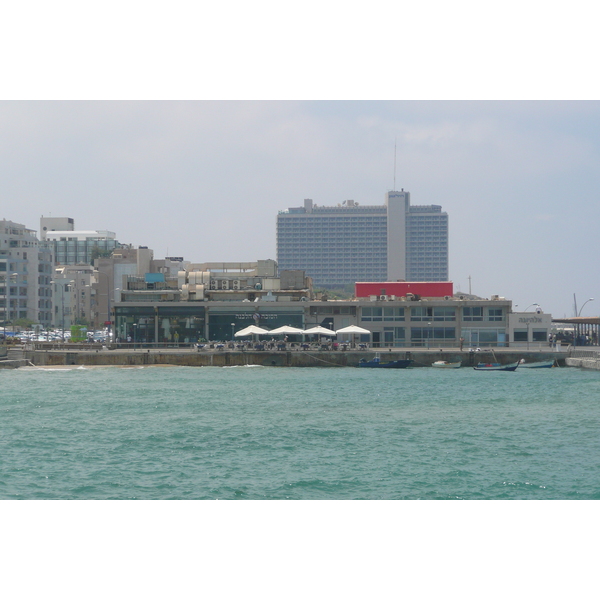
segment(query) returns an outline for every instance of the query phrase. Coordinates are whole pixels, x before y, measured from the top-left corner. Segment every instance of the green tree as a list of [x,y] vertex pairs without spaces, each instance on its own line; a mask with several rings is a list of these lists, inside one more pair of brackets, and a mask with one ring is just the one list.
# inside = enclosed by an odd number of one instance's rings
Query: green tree
[[351,284],[342,288],[331,288],[321,287],[317,289],[314,289],[314,293],[320,293],[326,295],[328,299],[335,300],[348,300],[354,298],[354,286],[355,285]]
[[23,328],[31,328],[34,323],[34,321],[30,319],[26,318],[20,318],[16,320],[15,320],[13,324],[15,326]]
[[94,246],[92,249],[91,254],[91,258],[92,264],[95,259],[102,258],[109,258],[112,254],[112,250],[103,250],[98,247],[99,246]]

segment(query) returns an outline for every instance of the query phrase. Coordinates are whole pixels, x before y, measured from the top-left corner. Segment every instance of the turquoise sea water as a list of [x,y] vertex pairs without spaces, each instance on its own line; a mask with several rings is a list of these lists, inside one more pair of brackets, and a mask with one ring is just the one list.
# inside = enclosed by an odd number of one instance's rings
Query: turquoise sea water
[[563,368],[518,371],[514,373],[419,368],[404,370],[367,370],[352,368],[203,367],[73,368],[65,369],[30,368],[0,371],[0,499],[576,499],[600,499],[600,372]]

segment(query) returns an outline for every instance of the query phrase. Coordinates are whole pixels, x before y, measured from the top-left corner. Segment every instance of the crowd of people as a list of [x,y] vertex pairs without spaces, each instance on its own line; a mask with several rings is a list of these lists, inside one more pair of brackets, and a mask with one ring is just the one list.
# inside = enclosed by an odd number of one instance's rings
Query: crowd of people
[[363,350],[367,350],[368,344],[364,343],[357,344],[349,342],[342,342],[326,340],[307,342],[291,342],[286,339],[282,340],[252,341],[248,340],[231,342],[221,342],[199,343],[196,345],[198,350],[226,350],[249,351],[255,350],[260,351],[344,351],[353,348]]

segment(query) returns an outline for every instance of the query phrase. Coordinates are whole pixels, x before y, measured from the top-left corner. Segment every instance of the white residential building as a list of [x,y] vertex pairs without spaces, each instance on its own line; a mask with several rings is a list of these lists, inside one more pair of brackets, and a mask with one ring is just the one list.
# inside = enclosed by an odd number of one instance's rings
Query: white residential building
[[38,240],[35,230],[28,229],[25,225],[3,219],[0,223],[0,308],[3,322],[12,323],[24,319],[47,326],[51,325],[52,315],[52,292],[51,283],[53,272],[53,263],[52,246],[46,242]]

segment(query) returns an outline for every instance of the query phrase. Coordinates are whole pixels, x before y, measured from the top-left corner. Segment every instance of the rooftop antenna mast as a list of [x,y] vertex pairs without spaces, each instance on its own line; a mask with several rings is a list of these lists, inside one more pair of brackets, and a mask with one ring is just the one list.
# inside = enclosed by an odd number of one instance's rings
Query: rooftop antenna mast
[[398,138],[395,138],[394,157],[394,185],[393,190],[396,191],[396,139]]

